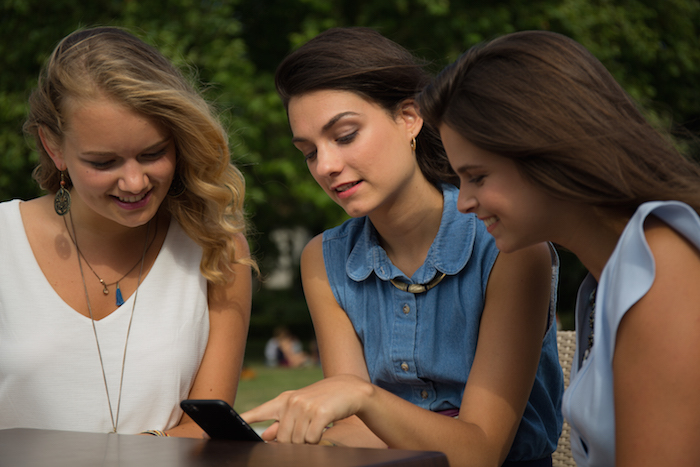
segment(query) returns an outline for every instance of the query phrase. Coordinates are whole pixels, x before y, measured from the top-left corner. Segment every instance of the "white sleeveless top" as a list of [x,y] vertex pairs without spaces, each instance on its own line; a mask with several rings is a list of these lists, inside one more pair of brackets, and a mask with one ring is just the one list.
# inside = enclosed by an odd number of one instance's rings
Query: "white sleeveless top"
[[[19,427],[94,432],[111,432],[112,428],[104,382],[91,320],[68,306],[56,293],[43,274],[32,252],[21,219],[18,199],[0,204],[0,429]],[[172,220],[163,245],[152,268],[140,285],[128,343],[118,424],[119,433],[129,434],[151,429],[165,430],[177,425],[181,417],[180,400],[187,398],[202,359],[208,341],[209,325],[206,281],[198,270],[203,251],[184,232],[177,222]],[[95,322],[106,373],[113,413],[116,418],[119,385],[126,335],[134,298],[133,293],[123,305],[102,320]]]

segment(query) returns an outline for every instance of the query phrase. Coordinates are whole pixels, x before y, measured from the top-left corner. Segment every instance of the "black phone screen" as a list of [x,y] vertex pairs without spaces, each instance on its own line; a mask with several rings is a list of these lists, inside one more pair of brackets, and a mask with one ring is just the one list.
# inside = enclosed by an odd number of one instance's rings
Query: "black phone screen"
[[244,421],[228,403],[222,400],[193,400],[190,399],[181,401],[180,405],[184,412],[189,416],[209,435],[211,439],[223,439],[241,441],[263,441],[253,428]]

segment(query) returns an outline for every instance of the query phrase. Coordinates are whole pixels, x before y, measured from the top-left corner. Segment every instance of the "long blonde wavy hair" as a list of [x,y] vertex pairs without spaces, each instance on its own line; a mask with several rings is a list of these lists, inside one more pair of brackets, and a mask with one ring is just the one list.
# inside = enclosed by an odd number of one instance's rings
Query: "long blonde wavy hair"
[[184,184],[184,192],[177,197],[167,196],[162,207],[174,217],[189,237],[204,249],[199,270],[208,281],[219,284],[226,282],[231,265],[235,263],[247,264],[258,270],[252,258],[239,258],[235,246],[236,233],[246,234],[246,222],[243,210],[245,183],[242,173],[231,163],[227,134],[213,109],[177,68],[157,50],[123,29],[111,27],[100,27],[75,31],[59,43],[43,67],[37,86],[29,100],[30,110],[23,130],[34,139],[41,160],[32,174],[43,190],[54,193],[59,189],[60,173],[39,140],[39,127],[49,131],[52,138],[62,143],[66,126],[66,99],[86,100],[105,96],[165,126],[172,136],[176,147],[176,170],[174,182]]

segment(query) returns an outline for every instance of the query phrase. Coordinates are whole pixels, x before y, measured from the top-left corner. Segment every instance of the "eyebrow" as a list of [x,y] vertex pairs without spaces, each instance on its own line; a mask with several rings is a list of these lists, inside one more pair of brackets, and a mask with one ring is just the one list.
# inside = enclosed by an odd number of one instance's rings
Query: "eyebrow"
[[[356,116],[360,114],[350,111],[345,111],[347,112],[342,112],[332,117],[322,128],[322,132],[325,132],[331,128],[340,120],[348,116]],[[294,137],[292,139],[292,143],[302,142],[306,141],[306,138]]]
[[[172,138],[168,137],[148,147],[141,150],[140,153],[145,153],[153,150],[164,144],[169,143]],[[103,156],[115,156],[119,154],[112,152],[89,151],[81,153],[82,155]]]
[[468,173],[475,169],[482,169],[483,167],[482,165],[476,164],[467,164],[463,165],[456,168],[453,170],[457,173],[461,173],[466,172]]

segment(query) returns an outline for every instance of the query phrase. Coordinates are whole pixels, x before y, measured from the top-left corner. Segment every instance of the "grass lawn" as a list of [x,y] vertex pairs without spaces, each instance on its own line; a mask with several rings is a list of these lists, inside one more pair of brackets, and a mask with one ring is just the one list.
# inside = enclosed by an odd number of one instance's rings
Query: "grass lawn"
[[[302,388],[323,378],[321,367],[316,366],[301,368],[267,367],[264,363],[247,363],[242,379],[239,383],[238,390],[234,407],[237,412],[241,413],[253,408],[275,397],[285,390]],[[253,428],[268,426],[271,422],[252,424]]]

